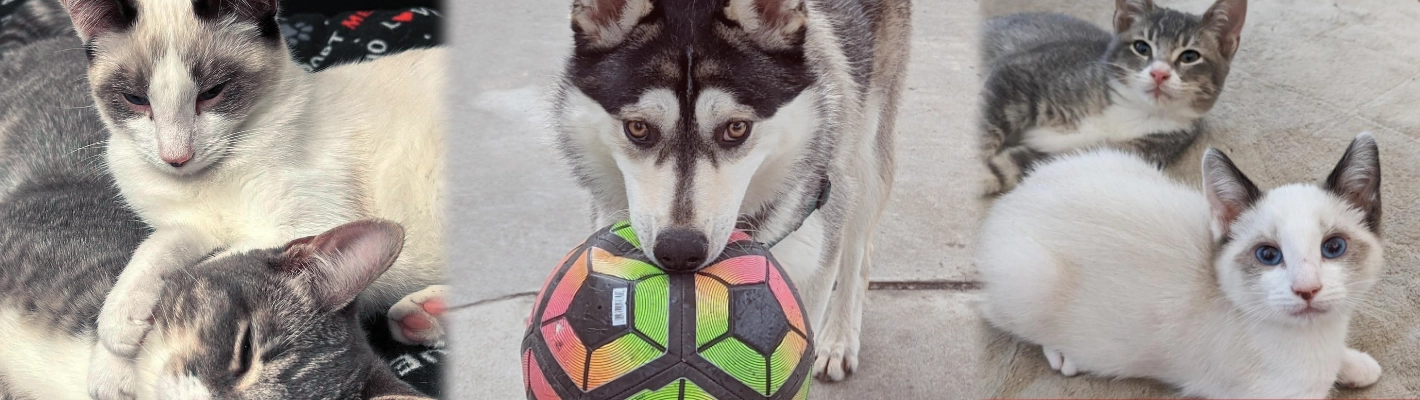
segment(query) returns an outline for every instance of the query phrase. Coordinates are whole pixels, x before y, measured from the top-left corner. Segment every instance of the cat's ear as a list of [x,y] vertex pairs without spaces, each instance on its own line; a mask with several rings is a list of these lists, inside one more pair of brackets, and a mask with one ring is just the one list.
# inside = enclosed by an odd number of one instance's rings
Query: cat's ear
[[1381,168],[1377,143],[1370,133],[1366,132],[1358,135],[1352,142],[1339,162],[1326,180],[1325,188],[1345,200],[1351,205],[1365,213],[1365,222],[1370,230],[1375,233],[1380,234],[1381,203]]
[[787,48],[799,42],[808,20],[807,12],[804,0],[731,0],[723,10],[727,19],[734,22],[751,35],[758,44],[766,48],[777,49]]
[[1241,31],[1244,25],[1248,0],[1218,0],[1203,15],[1203,24],[1216,32],[1218,36],[1220,53],[1227,59],[1231,60],[1239,47]]
[[1229,227],[1235,219],[1261,196],[1261,192],[1236,166],[1224,153],[1210,147],[1204,155],[1202,161],[1202,174],[1204,188],[1210,207],[1212,217],[1211,228],[1215,241],[1228,235]]
[[370,400],[433,400],[432,398],[422,395],[408,384],[396,377],[391,369],[381,360],[375,360],[361,397]]
[[194,13],[200,18],[213,21],[220,20],[232,20],[250,22],[258,26],[260,37],[273,40],[280,38],[280,31],[276,18],[278,11],[278,0],[192,0]]
[[1126,31],[1136,23],[1146,18],[1155,6],[1152,0],[1116,0],[1116,8],[1114,16],[1114,21],[1115,31],[1118,33]]
[[571,18],[573,30],[579,43],[585,43],[593,48],[608,48],[621,43],[642,18],[649,14],[653,8],[651,0],[574,0]]
[[362,220],[339,226],[317,236],[297,239],[288,244],[283,257],[283,270],[297,274],[308,282],[326,310],[337,310],[350,303],[392,265],[402,249],[404,238],[403,228],[396,223],[380,220]]
[[135,0],[60,0],[62,4],[69,14],[78,35],[85,41],[104,34],[127,30],[137,18],[137,11]]

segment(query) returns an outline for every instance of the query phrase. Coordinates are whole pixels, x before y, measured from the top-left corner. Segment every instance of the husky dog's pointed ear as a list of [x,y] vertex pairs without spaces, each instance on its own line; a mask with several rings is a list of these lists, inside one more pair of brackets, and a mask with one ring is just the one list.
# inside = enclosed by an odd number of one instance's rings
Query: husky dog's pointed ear
[[799,42],[806,25],[808,17],[804,0],[730,0],[724,11],[726,18],[736,23],[753,37],[762,46],[773,49],[787,48]]
[[1213,218],[1210,227],[1216,241],[1229,235],[1229,227],[1239,215],[1261,197],[1261,192],[1236,166],[1224,153],[1210,147],[1204,155],[1202,161],[1203,184]]
[[280,38],[279,26],[276,20],[278,9],[278,0],[191,0],[194,13],[200,18],[205,20],[214,21],[231,18],[238,21],[246,21],[254,23],[258,26],[260,36],[267,39],[276,39]]
[[572,26],[577,39],[582,40],[592,48],[607,48],[621,43],[642,18],[649,14],[653,7],[651,0],[574,0],[572,12]]
[[339,226],[317,236],[297,239],[289,243],[286,248],[282,268],[289,273],[294,273],[306,280],[326,310],[337,310],[350,303],[392,265],[403,245],[404,233],[401,226],[392,222],[380,220],[362,220]]
[[131,27],[137,17],[138,12],[134,0],[61,0],[62,4],[70,15],[76,31],[80,38],[86,41],[101,35],[109,33],[123,31]]
[[1114,24],[1116,33],[1124,32],[1138,22],[1146,18],[1150,12],[1152,12],[1155,6],[1152,0],[1116,0],[1116,9],[1114,15]]
[[1325,188],[1345,200],[1351,205],[1365,213],[1365,222],[1368,229],[1375,233],[1380,234],[1381,203],[1381,169],[1377,143],[1370,133],[1366,132],[1358,135],[1352,142],[1339,162],[1326,180]]
[[1217,33],[1219,50],[1225,58],[1231,60],[1239,46],[1241,33],[1245,20],[1247,5],[1247,0],[1218,0],[1203,15],[1203,25]]

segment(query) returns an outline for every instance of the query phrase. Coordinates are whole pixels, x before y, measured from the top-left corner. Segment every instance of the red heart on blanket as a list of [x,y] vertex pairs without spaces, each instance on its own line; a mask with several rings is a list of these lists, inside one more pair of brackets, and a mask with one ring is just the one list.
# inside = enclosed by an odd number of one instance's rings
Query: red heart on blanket
[[412,21],[414,15],[411,11],[406,11],[393,17],[392,20],[398,22],[406,23]]

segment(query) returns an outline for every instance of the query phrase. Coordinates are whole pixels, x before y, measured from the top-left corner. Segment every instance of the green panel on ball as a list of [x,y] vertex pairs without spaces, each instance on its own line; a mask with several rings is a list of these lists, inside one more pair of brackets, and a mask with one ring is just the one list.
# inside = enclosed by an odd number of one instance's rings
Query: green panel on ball
[[794,400],[807,400],[812,379],[805,377],[804,381],[798,393],[795,393]]
[[683,378],[673,382],[666,386],[653,391],[649,389],[639,392],[628,399],[629,400],[718,400],[706,392],[698,386],[688,380]]
[[652,277],[640,282],[636,283],[634,293],[634,323],[636,329],[654,341],[662,348],[667,346],[669,330],[668,324],[669,314],[669,278],[664,275]]
[[777,393],[784,384],[801,361],[807,346],[807,341],[796,333],[791,331],[783,340],[770,357],[771,384],[769,393]]
[[649,263],[634,259],[615,256],[610,252],[600,248],[592,247],[591,251],[593,271],[631,281],[639,280],[646,277],[665,274],[661,269]]
[[611,231],[625,240],[640,250],[641,245],[629,221],[622,221],[615,224],[611,229]]
[[729,327],[729,290],[722,283],[708,276],[696,274],[695,278],[696,300],[696,328],[697,348],[701,347],[726,333]]
[[729,337],[702,351],[701,356],[749,387],[765,395],[769,395],[768,368],[766,357],[760,354],[733,337]]

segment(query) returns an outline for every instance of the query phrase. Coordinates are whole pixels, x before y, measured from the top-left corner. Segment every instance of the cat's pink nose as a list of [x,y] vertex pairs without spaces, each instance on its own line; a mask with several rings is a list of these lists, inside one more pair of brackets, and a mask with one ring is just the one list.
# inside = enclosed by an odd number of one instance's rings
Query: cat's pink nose
[[160,158],[169,165],[175,168],[179,168],[186,164],[191,159],[193,154],[189,151],[178,155],[165,155]]
[[1321,289],[1321,285],[1314,285],[1316,286],[1298,287],[1294,286],[1293,289],[1294,293],[1305,301],[1310,302],[1313,298]]
[[1169,70],[1161,68],[1155,68],[1150,71],[1151,78],[1153,78],[1153,82],[1157,85],[1170,78],[1171,74]]

